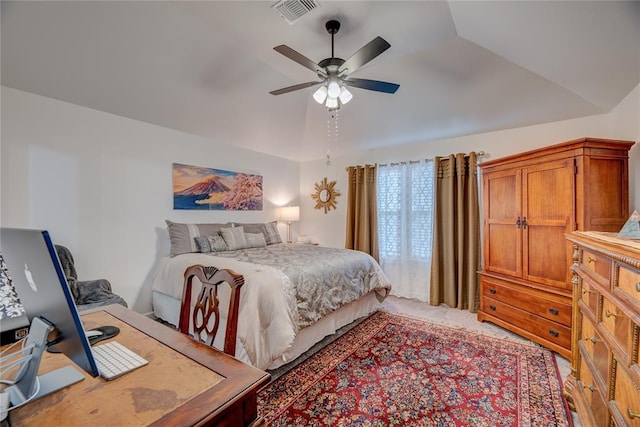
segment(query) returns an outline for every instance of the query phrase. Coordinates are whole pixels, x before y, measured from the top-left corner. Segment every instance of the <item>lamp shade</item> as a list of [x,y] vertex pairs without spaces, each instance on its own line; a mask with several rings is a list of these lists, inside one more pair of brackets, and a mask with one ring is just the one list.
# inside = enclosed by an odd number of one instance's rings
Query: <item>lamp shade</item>
[[283,221],[290,222],[295,221],[299,221],[300,217],[300,210],[299,206],[289,206],[287,207],[281,207],[280,214],[280,219]]
[[342,104],[347,104],[353,97],[352,93],[346,88],[347,87],[342,86],[339,98]]
[[325,100],[327,97],[327,91],[328,93],[327,87],[323,85],[319,87],[317,91],[313,94],[313,98],[320,104],[323,104]]
[[337,109],[338,107],[338,98],[328,97],[327,98],[326,103],[326,107],[329,109]]
[[330,82],[327,87],[327,92],[329,97],[333,98],[337,98],[340,94],[341,89],[339,85],[336,81],[330,81]]

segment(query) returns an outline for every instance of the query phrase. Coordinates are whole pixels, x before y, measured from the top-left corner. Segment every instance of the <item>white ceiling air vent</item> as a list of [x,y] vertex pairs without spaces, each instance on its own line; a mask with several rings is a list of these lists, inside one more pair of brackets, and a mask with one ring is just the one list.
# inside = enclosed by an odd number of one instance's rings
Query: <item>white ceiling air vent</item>
[[304,15],[321,6],[317,0],[281,0],[271,6],[291,25]]

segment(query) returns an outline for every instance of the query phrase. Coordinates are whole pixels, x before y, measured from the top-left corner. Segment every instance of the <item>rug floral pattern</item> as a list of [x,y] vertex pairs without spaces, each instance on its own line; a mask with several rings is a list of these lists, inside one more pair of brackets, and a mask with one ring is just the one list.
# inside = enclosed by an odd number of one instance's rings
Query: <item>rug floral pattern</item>
[[533,426],[572,426],[554,358],[550,351],[526,344],[489,337],[461,329],[456,329],[411,318],[379,311],[309,359],[263,389],[258,396],[258,412],[271,426],[313,425],[318,426]]

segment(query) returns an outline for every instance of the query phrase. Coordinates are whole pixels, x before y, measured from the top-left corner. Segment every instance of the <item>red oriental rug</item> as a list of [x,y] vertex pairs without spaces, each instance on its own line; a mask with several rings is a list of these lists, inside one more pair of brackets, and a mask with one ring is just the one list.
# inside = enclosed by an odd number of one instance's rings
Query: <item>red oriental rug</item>
[[495,338],[399,315],[378,311],[335,341],[261,390],[258,395],[258,413],[269,425],[280,426],[314,425],[319,426],[521,426],[573,426],[562,392],[562,386],[554,356],[549,350],[522,343]]

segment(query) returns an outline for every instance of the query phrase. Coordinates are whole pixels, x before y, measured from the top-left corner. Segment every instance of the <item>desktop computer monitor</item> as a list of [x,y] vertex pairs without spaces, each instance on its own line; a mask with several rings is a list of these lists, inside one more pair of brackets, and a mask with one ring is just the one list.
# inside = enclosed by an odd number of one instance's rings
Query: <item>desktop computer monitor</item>
[[54,246],[47,231],[22,229],[0,228],[0,252],[5,263],[7,274],[31,323],[27,344],[32,345],[34,349],[31,359],[23,365],[17,376],[15,384],[10,388],[11,404],[15,405],[38,398],[85,378],[72,365],[36,378],[40,358],[47,345],[53,343],[48,341],[50,333],[55,329],[58,335],[54,339],[57,348],[87,373],[95,377],[99,372],[88,340]]

